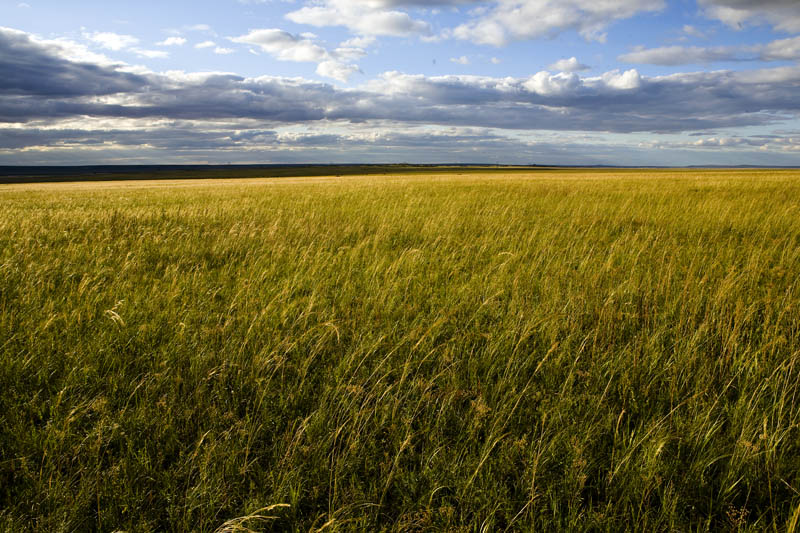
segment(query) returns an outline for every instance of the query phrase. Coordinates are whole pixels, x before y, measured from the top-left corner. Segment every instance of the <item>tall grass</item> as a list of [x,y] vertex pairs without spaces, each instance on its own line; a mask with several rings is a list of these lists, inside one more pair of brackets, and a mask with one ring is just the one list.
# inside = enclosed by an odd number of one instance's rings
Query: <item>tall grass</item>
[[800,183],[799,172],[586,172],[517,175],[447,175],[163,184],[6,186],[0,192],[0,526],[13,531],[567,531],[714,531],[797,530],[800,504]]

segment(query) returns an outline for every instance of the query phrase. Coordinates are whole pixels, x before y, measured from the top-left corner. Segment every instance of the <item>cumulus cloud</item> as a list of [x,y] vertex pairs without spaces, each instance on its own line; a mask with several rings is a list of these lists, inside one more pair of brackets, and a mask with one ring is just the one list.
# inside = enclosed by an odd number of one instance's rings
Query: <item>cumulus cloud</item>
[[194,45],[195,48],[200,49],[208,48],[212,48],[217,46],[215,42],[210,40],[206,40],[201,42]]
[[777,30],[793,33],[800,32],[800,3],[795,0],[699,0],[699,4],[703,7],[704,13],[711,18],[717,19],[734,28],[740,28],[749,23],[765,23],[773,25]]
[[590,66],[580,63],[575,56],[567,59],[562,59],[549,66],[550,69],[566,72],[576,72],[590,70],[591,68]]
[[469,65],[470,61],[468,57],[466,56],[459,56],[461,57],[456,57],[450,58],[450,61],[457,64],[464,65]]
[[647,49],[641,48],[627,54],[621,55],[618,59],[627,63],[660,65],[671,66],[689,64],[701,64],[722,61],[767,61],[800,60],[800,37],[794,37],[775,41],[765,44],[740,46],[699,47],[671,46]]

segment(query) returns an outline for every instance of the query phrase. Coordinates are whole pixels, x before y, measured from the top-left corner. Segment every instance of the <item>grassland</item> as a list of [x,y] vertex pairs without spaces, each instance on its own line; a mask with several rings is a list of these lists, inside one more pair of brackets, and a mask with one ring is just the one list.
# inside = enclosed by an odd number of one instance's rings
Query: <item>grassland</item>
[[562,531],[798,531],[800,516],[800,171],[544,171],[530,174],[431,174],[302,179],[21,185],[0,187],[0,529],[11,531]]

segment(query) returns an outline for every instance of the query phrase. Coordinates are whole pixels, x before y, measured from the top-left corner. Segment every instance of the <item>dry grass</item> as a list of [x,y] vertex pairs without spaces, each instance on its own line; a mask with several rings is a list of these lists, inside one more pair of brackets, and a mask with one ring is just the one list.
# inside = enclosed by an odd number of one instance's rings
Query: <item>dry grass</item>
[[8,530],[255,531],[742,530],[796,530],[800,495],[800,175],[797,171],[568,171],[505,175],[498,173],[262,180],[0,185],[0,526]]

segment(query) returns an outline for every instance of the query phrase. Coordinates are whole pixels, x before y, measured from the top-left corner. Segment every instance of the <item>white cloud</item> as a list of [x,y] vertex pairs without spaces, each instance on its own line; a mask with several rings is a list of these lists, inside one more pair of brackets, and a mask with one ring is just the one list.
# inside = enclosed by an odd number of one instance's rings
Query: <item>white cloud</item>
[[117,51],[132,47],[139,43],[139,39],[129,35],[124,35],[111,32],[96,32],[84,34],[84,37],[96,43],[105,48],[115,51]]
[[638,71],[633,69],[622,72],[616,70],[604,73],[601,78],[606,87],[618,90],[631,90],[640,88],[642,84],[642,79]]
[[332,53],[303,35],[295,35],[279,29],[256,29],[243,36],[229,38],[233,42],[254,45],[278,60],[297,62],[313,62],[318,64],[316,71],[319,75],[332,78],[341,81],[345,81],[354,73],[359,71],[358,66],[345,62],[364,55],[364,50],[354,47],[339,47]]
[[589,70],[592,68],[587,65],[583,64],[578,61],[576,57],[572,57],[567,59],[562,59],[552,64],[549,68],[555,70],[566,72],[575,72]]
[[187,43],[187,39],[182,37],[169,37],[164,40],[156,43],[156,45],[163,46],[181,46]]
[[562,73],[554,75],[546,71],[541,71],[532,76],[523,83],[523,87],[529,91],[541,95],[557,95],[575,92],[581,86],[581,80],[575,73]]
[[345,41],[340,44],[341,47],[348,47],[365,49],[374,44],[376,40],[375,36],[358,36]]
[[431,26],[425,21],[414,19],[405,12],[386,8],[401,3],[387,1],[325,0],[318,5],[305,6],[286,15],[287,19],[298,24],[306,24],[319,27],[332,26],[343,26],[360,35],[365,36],[385,35],[392,36],[403,36],[415,34],[430,34]]
[[461,65],[469,65],[470,61],[468,57],[466,56],[459,56],[461,57],[456,57],[450,58],[450,61]]
[[215,47],[217,46],[215,42],[213,41],[208,40],[198,43],[193,46],[198,49],[202,49]]
[[490,59],[491,63],[496,65],[501,63],[502,61],[502,60],[496,57],[493,57]]
[[[631,17],[641,12],[656,11],[664,8],[665,0],[604,0],[593,2],[581,0],[492,0],[482,2],[478,0],[317,0],[285,15],[292,22],[320,27],[329,26],[342,26],[359,35],[379,35],[398,36],[419,35],[427,40],[453,37],[478,43],[500,46],[516,41],[552,36],[566,30],[577,30],[585,39],[604,41],[606,28],[614,21]],[[478,5],[470,12],[472,19],[454,28],[445,30],[439,37],[432,35],[433,28],[427,21],[414,18],[402,8],[456,7],[471,4]]]
[[582,0],[495,0],[492,6],[485,10],[478,10],[478,15],[472,20],[453,29],[447,35],[481,44],[503,46],[511,42],[552,36],[569,29],[577,30],[586,40],[604,41],[606,27],[614,21],[629,18],[639,13],[659,10],[664,7],[664,0],[609,0],[590,2]]
[[226,55],[231,54],[235,52],[236,51],[230,48],[219,47],[219,46],[214,49],[214,53],[220,55]]
[[258,29],[252,30],[247,34],[229,39],[234,42],[255,45],[279,60],[301,62],[320,62],[328,59],[329,55],[326,50],[309,39],[278,29]]
[[354,73],[359,72],[359,68],[356,65],[348,64],[335,60],[326,60],[319,63],[316,70],[317,74],[344,82],[346,82]]

